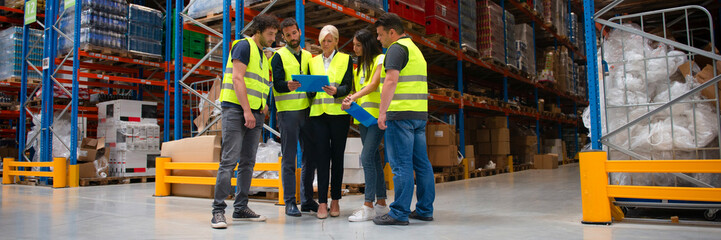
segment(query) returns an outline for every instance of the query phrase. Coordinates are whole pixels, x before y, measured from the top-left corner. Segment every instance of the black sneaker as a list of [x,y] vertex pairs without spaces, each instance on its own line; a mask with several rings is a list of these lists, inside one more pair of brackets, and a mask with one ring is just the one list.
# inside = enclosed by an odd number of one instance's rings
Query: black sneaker
[[233,214],[233,220],[247,221],[251,221],[256,222],[266,221],[266,217],[261,215],[259,215],[254,212],[253,212],[250,208],[246,207],[242,209],[236,209]]
[[376,216],[373,220],[373,222],[377,225],[409,225],[409,222],[407,221],[400,221],[395,219],[388,214],[387,214],[380,216]]
[[221,212],[215,212],[217,213],[213,213],[213,217],[211,221],[211,224],[212,228],[219,229],[223,229],[227,228],[227,225],[225,217],[223,213]]
[[409,218],[415,219],[423,221],[432,221],[434,220],[433,217],[425,217],[421,216],[414,210],[409,216]]
[[303,205],[302,203],[301,208],[301,212],[318,212],[318,210],[319,204],[314,201],[313,201],[309,204]]

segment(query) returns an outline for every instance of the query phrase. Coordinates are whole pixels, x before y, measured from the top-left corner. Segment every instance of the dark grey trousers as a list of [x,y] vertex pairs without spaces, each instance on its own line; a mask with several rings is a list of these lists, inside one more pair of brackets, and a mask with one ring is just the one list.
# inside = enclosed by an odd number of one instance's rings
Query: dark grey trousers
[[284,199],[286,204],[291,203],[295,204],[296,200],[296,177],[295,177],[297,165],[297,157],[298,144],[300,143],[301,149],[305,149],[304,138],[308,135],[304,128],[309,116],[309,109],[294,111],[288,111],[278,112],[278,119],[281,136],[282,157],[282,181],[284,192]]
[[248,206],[248,194],[252,178],[253,170],[256,160],[256,155],[262,128],[265,118],[263,114],[259,113],[254,113],[256,124],[254,128],[249,128],[245,127],[245,120],[242,109],[230,107],[222,107],[222,152],[220,164],[217,174],[213,206],[213,212],[225,212],[226,204],[224,200],[234,191],[231,185],[231,179],[234,174],[234,169],[237,165],[239,170],[237,181],[238,190],[235,194],[234,209],[240,209]]

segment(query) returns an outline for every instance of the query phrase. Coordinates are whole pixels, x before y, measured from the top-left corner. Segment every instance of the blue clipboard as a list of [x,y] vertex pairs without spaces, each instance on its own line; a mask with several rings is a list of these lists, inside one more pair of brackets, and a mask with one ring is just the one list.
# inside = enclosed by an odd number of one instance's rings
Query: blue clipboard
[[360,106],[357,103],[353,102],[348,110],[344,110],[348,113],[362,124],[367,127],[377,124],[377,119]]
[[328,76],[322,75],[292,75],[292,79],[301,83],[301,87],[295,90],[298,92],[324,92],[323,87],[330,85],[329,81]]

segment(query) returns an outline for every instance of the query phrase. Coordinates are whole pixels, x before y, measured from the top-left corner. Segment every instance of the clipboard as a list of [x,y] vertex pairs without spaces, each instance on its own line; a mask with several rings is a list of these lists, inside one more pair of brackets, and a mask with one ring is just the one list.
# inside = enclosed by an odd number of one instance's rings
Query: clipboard
[[376,118],[360,106],[357,103],[353,102],[348,110],[344,110],[348,113],[362,124],[367,127],[377,124],[377,118]]
[[295,90],[298,92],[324,92],[323,87],[330,85],[329,81],[328,76],[322,75],[292,75],[292,80],[297,81],[301,83],[301,87]]

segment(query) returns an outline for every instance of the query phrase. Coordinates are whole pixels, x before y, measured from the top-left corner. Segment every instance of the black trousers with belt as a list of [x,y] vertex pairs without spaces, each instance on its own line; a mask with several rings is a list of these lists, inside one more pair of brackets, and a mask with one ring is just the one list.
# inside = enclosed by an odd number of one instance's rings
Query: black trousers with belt
[[306,152],[312,155],[311,159],[317,168],[318,182],[318,189],[319,203],[328,203],[328,189],[330,180],[331,199],[336,200],[341,199],[341,190],[343,178],[344,166],[344,155],[347,137],[350,126],[350,115],[331,115],[323,114],[323,115],[310,118],[311,130],[309,134],[312,145],[311,150]]

